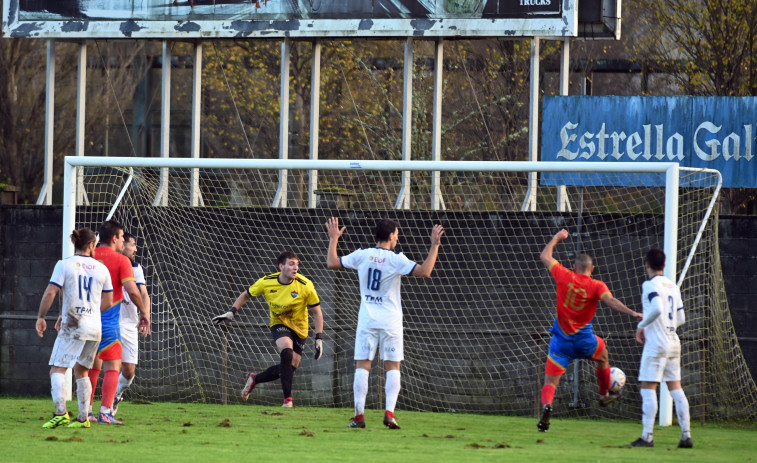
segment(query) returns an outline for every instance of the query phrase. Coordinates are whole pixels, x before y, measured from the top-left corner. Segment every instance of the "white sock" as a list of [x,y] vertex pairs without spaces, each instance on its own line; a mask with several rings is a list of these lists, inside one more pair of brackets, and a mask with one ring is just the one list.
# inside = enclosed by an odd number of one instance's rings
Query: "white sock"
[[677,416],[682,433],[682,439],[691,438],[690,429],[690,422],[689,403],[685,394],[682,388],[671,390],[670,393],[673,399]]
[[386,411],[394,412],[397,400],[401,387],[401,377],[400,370],[388,370],[386,373],[386,383],[385,387],[386,399]]
[[50,377],[51,383],[51,395],[54,403],[56,415],[62,415],[67,412],[66,407],[65,374],[61,373],[52,373]]
[[653,436],[654,422],[657,414],[658,408],[657,396],[655,390],[642,388],[640,392],[642,397],[642,414],[643,412],[642,421],[643,427],[642,438],[648,442],[653,441]]
[[129,388],[135,378],[133,377],[130,379],[125,378],[122,373],[120,373],[116,392],[116,397],[120,399],[125,389]]
[[364,415],[365,405],[368,390],[369,371],[361,368],[356,368],[354,376],[353,389],[355,405],[355,415]]
[[86,421],[88,416],[89,406],[89,402],[91,395],[92,386],[88,375],[83,378],[76,379],[78,408],[78,421]]

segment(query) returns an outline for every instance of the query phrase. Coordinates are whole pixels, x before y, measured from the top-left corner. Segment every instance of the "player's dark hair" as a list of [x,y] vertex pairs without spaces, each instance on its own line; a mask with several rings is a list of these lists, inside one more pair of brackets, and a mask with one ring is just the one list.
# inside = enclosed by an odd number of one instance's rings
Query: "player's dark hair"
[[287,260],[291,259],[295,259],[299,261],[299,257],[292,251],[288,250],[281,253],[278,258],[278,265],[282,265],[286,264]]
[[75,230],[71,233],[70,238],[75,247],[76,250],[86,250],[90,243],[97,241],[97,237],[93,231],[86,227],[84,227],[78,230]]
[[136,245],[136,237],[133,235],[129,233],[124,233],[124,240],[125,242],[132,241],[132,239],[135,243]]
[[591,256],[585,253],[577,254],[574,264],[577,271],[581,273],[591,270],[591,268],[593,265],[593,261]]
[[664,251],[658,248],[651,248],[647,253],[645,259],[645,263],[647,263],[652,270],[657,271],[663,270],[665,265],[666,257]]
[[101,245],[110,245],[113,237],[118,235],[119,230],[124,230],[123,225],[116,221],[111,219],[106,221],[100,226],[98,230],[99,236],[99,240]]
[[389,219],[382,219],[377,222],[375,229],[375,235],[377,242],[380,242],[389,240],[391,234],[395,232],[398,228],[398,224],[394,221]]

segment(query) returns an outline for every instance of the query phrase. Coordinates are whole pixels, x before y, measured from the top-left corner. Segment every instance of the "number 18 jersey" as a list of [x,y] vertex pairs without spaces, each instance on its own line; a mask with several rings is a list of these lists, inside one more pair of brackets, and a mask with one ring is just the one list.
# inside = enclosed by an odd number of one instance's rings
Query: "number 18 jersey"
[[359,249],[346,256],[339,258],[343,267],[357,270],[360,283],[361,303],[357,326],[374,327],[401,327],[402,321],[402,313],[400,293],[401,276],[411,274],[417,264],[403,254],[381,248]]

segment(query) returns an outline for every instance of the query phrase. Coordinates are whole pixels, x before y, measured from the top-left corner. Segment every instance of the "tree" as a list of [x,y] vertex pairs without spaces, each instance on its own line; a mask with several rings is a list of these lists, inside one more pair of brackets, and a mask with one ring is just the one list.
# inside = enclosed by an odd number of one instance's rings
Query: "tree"
[[[43,184],[44,166],[44,130],[46,85],[46,42],[41,40],[2,38],[0,42],[0,131],[0,182],[12,184],[20,188],[19,200],[23,203],[34,203]],[[100,69],[99,73],[90,71],[88,77],[85,128],[85,154],[103,154],[107,119],[120,120],[120,106],[112,103],[123,99],[126,94],[130,99],[137,79],[133,72],[136,58],[144,52],[141,43],[112,42],[108,43],[95,43],[94,52],[89,52],[88,68]],[[56,78],[54,136],[54,180],[61,176],[62,156],[75,154],[76,86],[78,44],[73,43],[56,43]]]

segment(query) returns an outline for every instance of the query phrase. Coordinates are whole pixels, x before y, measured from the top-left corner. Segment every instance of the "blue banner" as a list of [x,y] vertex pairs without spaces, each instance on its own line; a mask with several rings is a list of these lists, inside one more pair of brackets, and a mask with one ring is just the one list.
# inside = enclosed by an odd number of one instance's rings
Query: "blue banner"
[[[757,188],[757,161],[754,157],[757,146],[757,97],[638,97],[544,96],[543,103],[542,142],[541,157],[543,161],[623,162],[677,162],[686,167],[718,169],[723,176],[724,187],[741,188]],[[568,180],[544,173],[541,182],[548,185],[563,184],[584,184],[584,175],[576,174]],[[659,185],[653,176],[640,176],[623,185]]]

